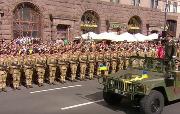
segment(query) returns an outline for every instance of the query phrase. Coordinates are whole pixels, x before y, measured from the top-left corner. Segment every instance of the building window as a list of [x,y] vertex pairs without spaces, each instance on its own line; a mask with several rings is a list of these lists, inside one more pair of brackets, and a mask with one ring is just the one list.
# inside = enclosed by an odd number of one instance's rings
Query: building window
[[117,3],[119,3],[119,0],[110,0],[110,2]]
[[13,13],[13,36],[15,39],[18,38],[27,37],[40,38],[41,36],[41,16],[40,12],[36,6],[35,6],[31,3],[22,3],[20,4],[16,7],[16,8]]
[[177,26],[177,21],[175,20],[167,20],[168,31],[173,33],[175,36],[176,32]]
[[169,12],[171,11],[171,2],[169,0],[166,6],[166,11]]
[[97,13],[91,10],[87,10],[89,11],[86,11],[83,15],[81,19],[81,26],[80,24],[81,28],[82,33],[93,32],[98,33],[99,31],[99,17]]
[[158,1],[160,0],[151,0],[151,8],[157,8],[158,6]]
[[58,38],[63,39],[69,39],[69,33],[70,25],[59,24],[57,27],[57,32]]
[[132,5],[136,6],[140,6],[140,0],[132,0]]
[[173,12],[176,13],[177,11],[177,2],[174,2],[173,5]]
[[139,16],[135,16],[131,17],[128,23],[128,32],[133,34],[140,33],[141,33],[142,26],[142,22]]

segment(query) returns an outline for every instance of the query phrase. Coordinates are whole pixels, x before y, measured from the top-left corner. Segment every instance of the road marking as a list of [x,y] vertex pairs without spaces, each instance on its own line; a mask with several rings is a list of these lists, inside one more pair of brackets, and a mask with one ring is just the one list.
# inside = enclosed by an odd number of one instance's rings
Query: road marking
[[56,90],[66,89],[69,88],[82,87],[82,85],[73,85],[75,86],[70,86],[57,88],[52,89],[42,90],[38,91],[30,92],[31,94],[44,92]]
[[60,109],[62,110],[66,110],[79,107],[92,104],[104,101],[103,99],[101,100],[90,102],[85,103],[71,106],[65,107]]

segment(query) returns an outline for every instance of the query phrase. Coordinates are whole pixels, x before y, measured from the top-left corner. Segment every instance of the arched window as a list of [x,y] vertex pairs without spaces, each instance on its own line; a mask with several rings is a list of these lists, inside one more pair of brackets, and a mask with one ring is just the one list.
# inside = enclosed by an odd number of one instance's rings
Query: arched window
[[128,32],[135,34],[136,33],[141,33],[142,23],[141,19],[139,18],[141,17],[135,16],[134,16],[129,20],[128,25],[128,30],[129,28]]
[[13,36],[15,39],[18,38],[26,37],[41,38],[41,15],[39,10],[36,6],[31,3],[27,2],[23,3],[22,3],[17,6],[13,13]]
[[81,19],[81,30],[83,33],[92,32],[98,33],[99,31],[99,17],[97,13],[91,10],[87,11],[83,14],[83,15]]

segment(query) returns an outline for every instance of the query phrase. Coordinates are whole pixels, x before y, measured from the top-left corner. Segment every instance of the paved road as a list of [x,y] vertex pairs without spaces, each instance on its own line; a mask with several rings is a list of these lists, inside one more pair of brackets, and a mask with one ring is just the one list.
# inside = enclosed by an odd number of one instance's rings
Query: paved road
[[[45,87],[41,87],[41,88],[36,86],[32,89],[21,88],[23,89],[19,91],[14,91],[9,88],[8,89],[8,93],[0,93],[0,114],[139,114],[138,110],[136,108],[132,108],[127,104],[122,104],[123,106],[110,107],[103,101],[102,96],[102,86],[100,86],[97,82],[97,80],[89,81],[90,80],[86,81],[73,83],[69,82],[66,84],[60,84],[53,86],[49,85],[45,85]],[[180,114],[180,102],[176,102],[165,107],[163,114]]]

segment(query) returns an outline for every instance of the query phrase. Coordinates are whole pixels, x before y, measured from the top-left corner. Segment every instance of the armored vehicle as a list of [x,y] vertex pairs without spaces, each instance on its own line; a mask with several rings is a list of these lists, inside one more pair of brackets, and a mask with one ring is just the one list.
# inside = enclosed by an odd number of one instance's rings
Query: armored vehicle
[[104,100],[110,105],[119,104],[117,103],[121,102],[122,98],[126,98],[137,103],[137,101],[140,107],[141,111],[146,114],[160,114],[163,110],[163,109],[165,102],[176,100],[180,98],[180,71],[178,71],[175,67],[175,60],[167,61],[164,59],[157,59],[145,57],[130,57],[129,59],[129,63],[130,63],[128,68],[124,70],[120,70],[117,72],[106,77],[99,79],[99,83],[103,84],[104,85],[103,94]]

